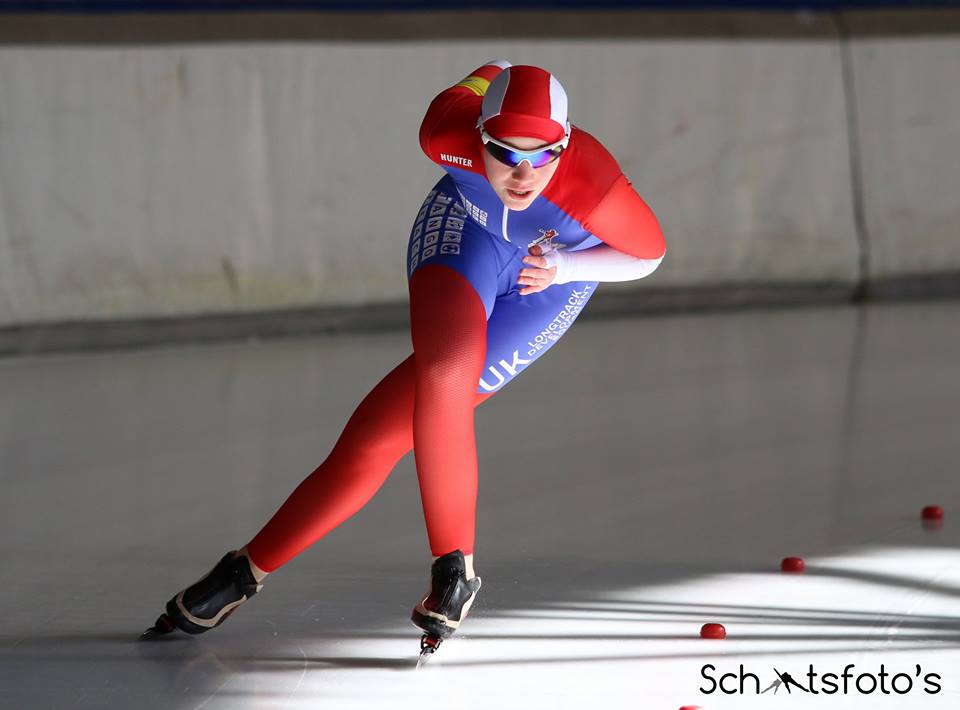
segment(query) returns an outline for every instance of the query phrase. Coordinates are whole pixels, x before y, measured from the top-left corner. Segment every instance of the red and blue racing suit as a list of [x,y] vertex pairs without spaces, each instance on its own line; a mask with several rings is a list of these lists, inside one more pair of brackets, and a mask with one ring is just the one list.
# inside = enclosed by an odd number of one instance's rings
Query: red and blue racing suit
[[550,348],[569,328],[597,288],[597,282],[583,281],[551,285],[540,292],[519,295],[518,276],[532,243],[575,252],[603,244],[641,259],[659,259],[666,247],[654,215],[632,187],[609,152],[589,134],[573,126],[570,140],[548,185],[523,212],[508,210],[485,178],[477,121],[485,88],[501,69],[488,64],[434,98],[422,123],[419,137],[424,153],[447,173],[427,195],[414,221],[407,250],[413,353],[389,373],[358,406],[327,459],[299,485],[270,521],[247,546],[251,558],[263,571],[273,571],[359,510],[380,487],[401,457],[413,448],[431,551],[436,557],[458,549],[470,555],[474,547],[477,485],[474,409]]

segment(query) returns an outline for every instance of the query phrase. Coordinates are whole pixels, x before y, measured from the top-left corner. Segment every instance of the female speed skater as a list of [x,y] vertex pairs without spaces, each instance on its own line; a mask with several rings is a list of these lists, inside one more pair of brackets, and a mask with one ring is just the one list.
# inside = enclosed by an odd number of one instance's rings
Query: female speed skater
[[425,198],[414,221],[406,254],[413,352],[381,380],[356,408],[327,458],[294,491],[265,526],[244,547],[228,552],[206,576],[176,594],[145,637],[181,630],[196,635],[221,624],[237,607],[259,591],[265,578],[361,509],[375,494],[400,459],[413,448],[429,544],[433,556],[428,589],[412,610],[412,622],[423,631],[421,659],[457,630],[466,617],[481,585],[473,560],[478,476],[473,409],[511,382],[563,336],[601,283],[644,278],[658,267],[665,253],[665,241],[654,214],[631,186],[612,156],[594,137],[568,122],[566,93],[556,78],[541,68],[494,61],[481,66],[461,82],[441,92],[429,106],[418,133],[422,150],[446,172]]

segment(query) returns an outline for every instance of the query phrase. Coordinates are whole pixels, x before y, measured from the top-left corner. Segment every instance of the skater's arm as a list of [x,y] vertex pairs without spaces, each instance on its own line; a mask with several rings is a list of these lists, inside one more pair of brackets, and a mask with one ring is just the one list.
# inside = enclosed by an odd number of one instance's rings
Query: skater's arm
[[491,81],[502,71],[511,66],[511,63],[505,60],[491,60],[473,71],[464,79],[446,91],[464,93],[460,90],[466,89],[477,96],[484,96]]
[[645,260],[661,260],[665,254],[666,246],[662,231],[654,213],[634,189],[626,176],[621,173],[584,222],[584,227],[606,244],[620,252]]
[[548,252],[539,259],[532,257],[525,258],[524,262],[545,269],[556,267],[556,273],[551,283],[561,284],[578,281],[616,282],[636,280],[643,278],[654,272],[663,259],[663,256],[649,259],[633,256],[605,244],[579,251],[571,252],[556,250]]
[[[662,259],[666,250],[663,233],[652,210],[634,189],[615,159],[603,145],[588,133],[574,126],[572,130],[570,148],[560,157],[560,167],[543,194],[545,198],[558,205],[587,231],[600,241],[618,251],[638,259],[653,261]],[[607,252],[607,259],[617,259],[611,252]],[[643,266],[636,265],[637,273],[643,273]],[[622,280],[618,279],[583,279],[588,280]]]
[[611,155],[588,134],[576,131],[580,150],[570,171],[570,189],[578,193],[571,201],[572,213],[577,216],[577,208],[583,209],[582,225],[603,244],[577,251],[564,251],[555,249],[545,253],[540,245],[534,247],[524,261],[533,270],[520,272],[525,284],[533,286],[520,294],[534,293],[554,283],[560,284],[578,281],[619,282],[644,278],[658,268],[666,253],[664,236],[653,211],[635,191]]
[[432,101],[421,124],[419,135],[421,149],[434,162],[443,165],[444,161],[440,154],[464,155],[475,152],[480,139],[476,128],[483,97],[491,81],[511,63],[504,60],[494,60],[476,69],[455,85],[444,90]]

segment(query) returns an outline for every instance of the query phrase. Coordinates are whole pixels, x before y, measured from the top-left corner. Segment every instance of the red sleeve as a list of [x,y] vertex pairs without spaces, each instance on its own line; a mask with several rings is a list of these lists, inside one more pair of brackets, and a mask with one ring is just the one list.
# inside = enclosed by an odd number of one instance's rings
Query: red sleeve
[[652,211],[635,191],[612,155],[590,134],[574,126],[568,150],[560,160],[560,167],[542,195],[558,205],[580,223],[582,227],[613,248],[639,258],[655,259],[665,255],[665,244],[663,234]]
[[635,192],[627,178],[621,173],[613,184],[583,223],[583,227],[605,243],[618,250],[639,258],[652,259],[663,257],[666,248],[663,234],[655,215],[640,196]]
[[442,165],[453,165],[478,172],[482,172],[479,135],[476,129],[476,123],[480,113],[483,96],[490,82],[502,69],[493,63],[479,67],[459,83],[445,90],[433,99],[420,126],[419,137],[422,150],[432,161]]

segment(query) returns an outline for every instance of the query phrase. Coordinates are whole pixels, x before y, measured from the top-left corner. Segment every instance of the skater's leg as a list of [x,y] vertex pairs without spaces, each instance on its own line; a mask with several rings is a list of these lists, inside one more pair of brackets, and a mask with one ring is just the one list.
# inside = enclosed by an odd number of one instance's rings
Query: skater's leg
[[[557,285],[535,294],[520,296],[516,287],[508,287],[497,296],[485,332],[485,354],[482,377],[479,381],[478,390],[488,394],[499,391],[563,336],[594,292],[597,283],[579,282],[565,285]],[[433,560],[429,588],[412,612],[411,619],[415,625],[426,632],[421,646],[427,654],[436,647],[440,639],[448,637],[456,631],[466,616],[480,588],[480,578],[475,576],[471,556],[462,554],[458,548]],[[517,263],[503,270],[515,285],[516,272],[523,266],[518,257]],[[471,509],[469,518],[472,525],[473,513]]]
[[[479,293],[469,305],[471,289],[484,293],[477,285],[477,274],[433,265],[418,269],[411,279],[411,304],[412,326],[417,363],[417,403],[414,416],[415,450],[421,494],[431,549],[435,559],[457,550],[464,552],[468,579],[473,577],[477,483],[477,466],[473,411],[463,404],[470,398],[466,391],[472,381],[476,393],[490,396],[504,387],[564,335],[595,291],[596,282],[579,282],[555,286],[535,294],[520,297],[515,275],[510,277],[509,285],[497,295],[488,311]],[[524,267],[518,256],[498,277]],[[454,259],[448,259],[446,264],[458,265]]]
[[[398,366],[371,391],[354,412],[330,455],[290,496],[260,533],[246,547],[227,553],[210,573],[174,596],[167,604],[166,611],[142,638],[148,638],[169,633],[177,627],[192,634],[201,633],[221,623],[242,603],[254,595],[267,575],[351,515],[373,496],[399,459],[412,448],[413,432],[414,363],[412,355]],[[475,393],[471,406],[476,406],[491,395]]]
[[[264,572],[273,572],[361,509],[383,484],[396,464],[413,446],[413,410],[415,379],[414,359],[410,356],[397,366],[364,398],[351,417],[327,459],[300,484],[266,525],[246,546],[251,561]],[[488,397],[477,394],[470,405],[475,406]]]
[[595,284],[559,285],[529,296],[520,296],[518,280],[524,254],[506,239],[499,239],[466,217],[454,189],[445,178],[425,200],[411,234],[408,256],[410,283],[411,322],[416,368],[414,423],[415,456],[428,537],[434,558],[428,590],[414,609],[410,619],[435,642],[452,634],[464,619],[481,585],[473,567],[477,487],[477,461],[471,393],[488,395],[498,391],[563,335],[593,292]]
[[292,493],[268,523],[246,546],[255,565],[268,572],[274,571],[361,509],[382,485],[396,464],[412,447],[413,362],[410,356],[383,378],[354,411],[330,454]]
[[416,385],[413,430],[417,471],[430,547],[436,557],[457,549],[472,556],[474,542],[477,487],[477,459],[474,426],[474,404],[478,394],[476,390],[485,354],[486,312],[482,301],[471,283],[455,270],[441,265],[430,265],[416,271],[410,282],[411,325],[416,371]]
[[[359,510],[377,492],[399,459],[414,447],[414,403],[418,387],[424,391],[419,410],[425,429],[418,438],[418,476],[421,454],[429,470],[438,472],[453,453],[445,439],[446,422],[436,420],[448,405],[442,384],[451,378],[445,364],[456,360],[457,330],[456,318],[450,315],[449,348],[430,344],[430,337],[420,338],[414,354],[387,375],[357,408],[328,458],[296,489],[265,527],[245,547],[253,562],[262,570],[272,572]],[[448,314],[474,314],[477,294],[482,294],[481,313],[489,313],[496,295],[496,258],[486,233],[480,231],[467,240],[465,217],[451,182],[450,190],[433,189],[422,205],[410,237],[408,276],[428,263],[438,263],[462,253],[476,257],[464,260],[466,277],[476,292],[458,283],[449,290],[443,283],[417,291],[438,300],[418,299],[422,308],[413,313],[413,321],[429,320],[434,309]],[[476,391],[476,376],[464,392],[474,393],[468,399],[472,427],[472,409],[490,394]],[[438,378],[437,386],[417,382],[419,373]],[[416,332],[431,335],[436,329],[418,327]],[[468,533],[455,533],[457,544]],[[451,526],[443,520],[437,526],[445,530]],[[472,471],[475,480],[476,467],[474,447]],[[425,433],[428,427],[435,427],[432,438]],[[454,425],[459,432],[465,429],[463,423]],[[445,230],[437,227],[445,221]]]
[[[470,556],[473,552],[477,485],[477,468],[473,410],[470,405],[478,391],[477,385],[484,358],[486,326],[498,294],[499,276],[509,259],[509,251],[500,247],[493,236],[467,217],[453,181],[445,177],[425,199],[411,232],[408,250],[408,273],[410,281],[411,330],[416,364],[416,388],[414,418],[415,457],[427,532],[432,553],[438,557],[458,549]],[[504,241],[511,252],[516,249]]]
[[[352,415],[327,459],[297,487],[267,524],[244,548],[253,564],[265,574],[274,571],[357,512],[372,498],[401,458],[413,448],[413,421],[415,378],[414,356],[411,355],[390,372],[363,400]],[[489,394],[476,393],[471,400],[471,408],[489,398]]]

